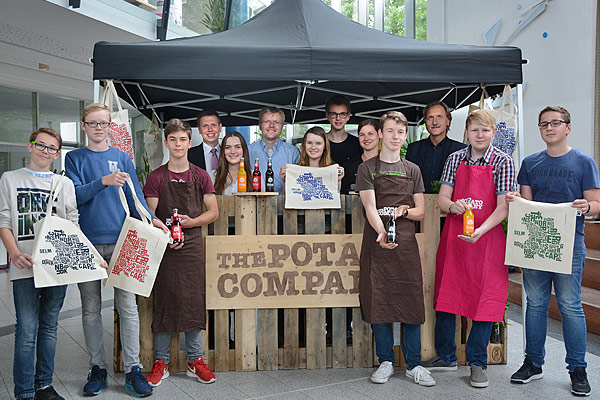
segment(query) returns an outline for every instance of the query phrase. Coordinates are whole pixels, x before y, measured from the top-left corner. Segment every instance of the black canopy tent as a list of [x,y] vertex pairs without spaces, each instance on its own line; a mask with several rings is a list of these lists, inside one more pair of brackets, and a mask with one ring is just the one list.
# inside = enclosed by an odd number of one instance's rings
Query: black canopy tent
[[349,20],[319,0],[278,0],[259,14],[240,26],[217,34],[155,42],[133,43],[96,43],[94,50],[94,80],[114,79],[119,95],[149,117],[153,111],[166,120],[175,117],[185,119],[195,126],[195,117],[200,110],[207,108],[218,110],[225,126],[257,125],[258,110],[265,106],[278,106],[286,112],[286,120],[298,123],[316,123],[324,121],[324,102],[334,93],[346,94],[352,101],[353,123],[367,117],[377,118],[387,110],[401,110],[413,124],[421,120],[422,107],[433,100],[443,100],[453,109],[479,100],[482,84],[491,95],[501,92],[504,83],[517,84],[522,82],[522,59],[520,49],[513,47],[492,47],[436,44],[392,35],[369,28]]

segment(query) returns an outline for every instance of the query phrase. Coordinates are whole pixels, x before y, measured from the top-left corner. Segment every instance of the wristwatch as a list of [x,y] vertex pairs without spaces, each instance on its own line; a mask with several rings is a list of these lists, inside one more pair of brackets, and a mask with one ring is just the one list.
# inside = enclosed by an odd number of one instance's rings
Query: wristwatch
[[406,218],[408,214],[408,209],[406,209],[404,213],[399,217],[401,218]]

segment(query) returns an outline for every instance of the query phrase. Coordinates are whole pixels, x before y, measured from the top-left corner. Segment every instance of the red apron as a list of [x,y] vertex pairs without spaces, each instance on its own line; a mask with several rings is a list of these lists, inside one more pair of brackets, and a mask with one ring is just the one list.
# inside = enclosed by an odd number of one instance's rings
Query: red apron
[[[449,213],[445,223],[437,253],[434,298],[434,310],[461,315],[477,321],[487,321],[502,322],[508,293],[508,268],[504,265],[506,240],[501,223],[484,234],[475,244],[464,241],[456,236],[463,232],[463,215],[455,216]],[[466,165],[463,160],[457,170],[452,200],[471,199],[474,206],[472,210],[475,218],[475,228],[479,227],[495,210],[497,203],[497,196],[494,182],[492,161],[494,156],[493,152],[488,166]]]
[[[360,257],[359,296],[363,320],[371,324],[378,323],[400,322],[412,324],[423,324],[425,319],[422,272],[418,246],[415,236],[415,223],[411,220],[399,218],[396,221],[396,241],[399,245],[393,249],[383,249],[376,241],[378,235],[367,220],[364,225],[364,231]],[[405,176],[380,174],[380,160],[378,154],[374,179],[374,185],[377,209],[407,205],[414,207],[413,193],[414,189],[414,181],[412,176]],[[380,216],[385,227],[390,216]],[[406,160],[401,158],[400,162],[406,166]]]

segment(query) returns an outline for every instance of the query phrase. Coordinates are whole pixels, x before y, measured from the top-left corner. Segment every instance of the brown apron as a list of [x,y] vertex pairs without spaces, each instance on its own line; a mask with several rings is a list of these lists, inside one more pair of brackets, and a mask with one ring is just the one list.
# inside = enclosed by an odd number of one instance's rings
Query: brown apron
[[[201,227],[184,228],[184,246],[176,251],[167,247],[159,269],[153,290],[154,298],[154,306],[152,328],[153,333],[168,332],[186,332],[205,329],[206,324],[205,291],[205,258]],[[174,207],[178,209],[179,214],[184,214],[193,218],[202,214],[204,189],[196,174],[194,167],[190,165],[194,178],[193,182],[171,182],[168,177],[168,165],[165,165],[165,170],[163,186],[156,211],[156,217],[163,221],[172,216]]]
[[[415,233],[415,221],[399,218],[396,221],[396,241],[399,245],[394,249],[383,249],[376,241],[378,235],[368,222],[365,222],[360,261],[359,295],[363,320],[369,323],[383,323],[400,322],[412,324],[423,324],[425,319],[421,263]],[[380,159],[377,155],[374,183],[377,209],[388,207],[396,207],[404,204],[414,208],[413,192],[414,188],[413,176],[405,176],[380,174]],[[390,216],[380,216],[385,227]],[[401,161],[406,167],[406,162],[402,157]]]

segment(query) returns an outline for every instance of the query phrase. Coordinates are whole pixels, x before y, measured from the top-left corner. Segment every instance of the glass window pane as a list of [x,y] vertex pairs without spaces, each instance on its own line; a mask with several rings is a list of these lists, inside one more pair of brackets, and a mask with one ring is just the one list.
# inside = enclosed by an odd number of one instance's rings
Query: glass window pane
[[28,141],[29,137],[35,128],[35,117],[33,103],[33,96],[31,92],[0,86],[0,142],[6,142],[24,144]]
[[420,40],[427,41],[427,0],[416,0],[415,9],[415,27],[416,33],[415,38]]
[[385,3],[384,30],[385,32],[397,35],[404,36],[404,0],[386,0]]
[[80,125],[80,101],[58,97],[46,94],[40,93],[39,98],[39,104],[40,116],[39,121],[40,127],[46,127],[57,130],[61,135],[63,142],[78,144]]

